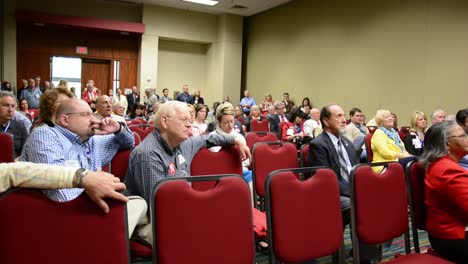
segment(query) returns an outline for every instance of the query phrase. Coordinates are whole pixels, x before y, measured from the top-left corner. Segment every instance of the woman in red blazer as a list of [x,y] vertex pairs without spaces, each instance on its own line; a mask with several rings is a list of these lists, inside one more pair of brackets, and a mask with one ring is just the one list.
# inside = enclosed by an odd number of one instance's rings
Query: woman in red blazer
[[468,224],[468,171],[461,167],[458,163],[461,158],[468,154],[468,138],[465,130],[454,121],[446,121],[432,126],[426,133],[424,151],[419,161],[426,167],[425,190],[426,218],[426,225],[431,244],[435,251],[443,257],[451,261],[458,263],[468,263],[468,240],[467,236]]
[[294,142],[298,148],[298,150],[303,143],[304,143],[304,139],[309,138],[305,136],[304,131],[303,120],[304,115],[303,112],[298,109],[295,110],[290,113],[288,120],[290,121],[284,123],[282,126],[281,136],[281,140],[284,141]]

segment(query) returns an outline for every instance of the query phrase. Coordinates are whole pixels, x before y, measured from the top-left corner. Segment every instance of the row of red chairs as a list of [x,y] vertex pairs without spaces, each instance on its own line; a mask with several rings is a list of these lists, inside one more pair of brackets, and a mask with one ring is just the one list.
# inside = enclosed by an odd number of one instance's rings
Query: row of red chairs
[[[160,182],[154,189],[151,210],[155,244],[151,251],[154,263],[217,263],[221,260],[225,263],[255,263],[255,257],[250,196],[247,185],[240,176],[230,176],[170,178]],[[85,194],[72,201],[62,204],[51,201],[38,190],[21,189],[9,192],[0,198],[0,257],[1,263],[29,263],[39,259],[52,263],[128,263],[128,245],[125,222],[125,205],[111,200],[111,212],[105,216]],[[269,173],[265,185],[265,196],[270,247],[270,263],[283,262],[300,262],[325,256],[338,251],[343,243],[343,232],[337,178],[332,170],[324,168],[297,168],[279,170]],[[384,164],[360,164],[353,168],[351,177],[352,231],[353,235],[354,263],[359,263],[359,243],[376,244],[408,233],[408,204],[406,188],[417,191],[410,193],[410,198],[418,195],[417,187],[421,187],[421,172],[414,163],[408,166],[408,185],[406,181],[404,171],[399,163],[384,163],[387,169],[383,174],[375,174],[370,167]],[[410,240],[405,239],[407,254],[388,262],[403,263],[451,263],[429,254],[410,254]],[[203,192],[191,190],[207,181],[216,183],[209,189]],[[410,204],[410,218],[412,219],[419,204],[413,200]],[[297,174],[312,173],[311,177],[300,181]],[[181,242],[179,238],[183,238],[183,254],[180,253]],[[415,249],[418,253],[417,237],[414,237]],[[78,247],[80,254],[75,253]]]

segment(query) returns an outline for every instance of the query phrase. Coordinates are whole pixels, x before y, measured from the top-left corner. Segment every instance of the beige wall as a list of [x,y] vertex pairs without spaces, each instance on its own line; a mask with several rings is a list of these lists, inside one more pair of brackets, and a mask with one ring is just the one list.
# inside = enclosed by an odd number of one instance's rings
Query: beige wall
[[3,52],[2,61],[0,64],[2,64],[2,73],[3,79],[9,81],[12,85],[14,89],[16,89],[15,85],[17,76],[16,73],[17,64],[16,57],[16,24],[14,18],[15,4],[15,0],[4,0],[4,9],[1,11],[4,12],[3,24],[3,36],[4,40],[3,45]]
[[280,99],[282,92],[288,91],[296,103],[300,103],[303,97],[308,96],[316,107],[333,102],[341,104],[346,111],[355,106],[362,108],[369,120],[378,108],[388,108],[399,116],[399,125],[408,125],[410,113],[417,108],[429,114],[434,108],[443,108],[453,115],[458,109],[467,107],[468,67],[468,3],[464,4],[454,1],[423,0],[415,1],[393,0],[371,1],[362,0],[352,1],[319,1],[297,0],[291,3],[255,16],[251,17],[248,36],[247,87],[258,102],[263,99],[265,91],[271,91],[275,99]]
[[[200,89],[206,104],[210,105],[215,101],[221,101],[223,96],[228,94],[237,99],[240,89],[243,17],[233,15],[215,15],[193,12],[158,6],[145,5],[143,9],[143,22],[146,26],[146,31],[142,39],[142,54],[140,62],[141,72],[139,76],[140,82],[152,86],[157,86],[159,92],[165,87],[169,88],[171,96],[175,89],[180,90],[182,84],[189,84],[191,94],[196,89]],[[195,56],[191,50],[195,47],[203,47],[204,51]],[[200,65],[200,68],[194,68],[191,73],[186,69],[192,64]],[[191,61],[190,65],[182,66],[177,64],[185,60]],[[154,49],[156,38],[159,44],[166,47]],[[151,76],[151,82],[146,82],[147,78]],[[147,56],[143,57],[143,51]]]
[[[186,42],[164,40],[160,39],[159,43],[157,91],[160,96],[163,88],[168,88],[172,97],[174,91],[177,90],[181,91],[181,87],[185,84],[189,85],[189,92],[192,94],[199,89],[204,92],[206,86],[207,54],[207,45],[205,44],[190,43]],[[202,94],[203,98],[205,95],[203,92]]]

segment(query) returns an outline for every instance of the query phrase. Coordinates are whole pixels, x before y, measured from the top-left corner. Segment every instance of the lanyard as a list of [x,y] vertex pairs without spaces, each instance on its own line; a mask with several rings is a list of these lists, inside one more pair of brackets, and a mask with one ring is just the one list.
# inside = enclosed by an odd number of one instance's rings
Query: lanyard
[[3,131],[3,132],[7,132],[8,128],[9,130],[10,122],[12,121],[9,121]]

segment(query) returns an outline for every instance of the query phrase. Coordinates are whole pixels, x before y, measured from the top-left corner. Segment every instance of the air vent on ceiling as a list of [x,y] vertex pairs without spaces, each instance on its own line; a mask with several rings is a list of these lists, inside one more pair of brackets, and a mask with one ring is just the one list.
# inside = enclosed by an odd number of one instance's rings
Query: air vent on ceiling
[[248,7],[240,5],[235,5],[230,8],[232,9],[247,9]]

